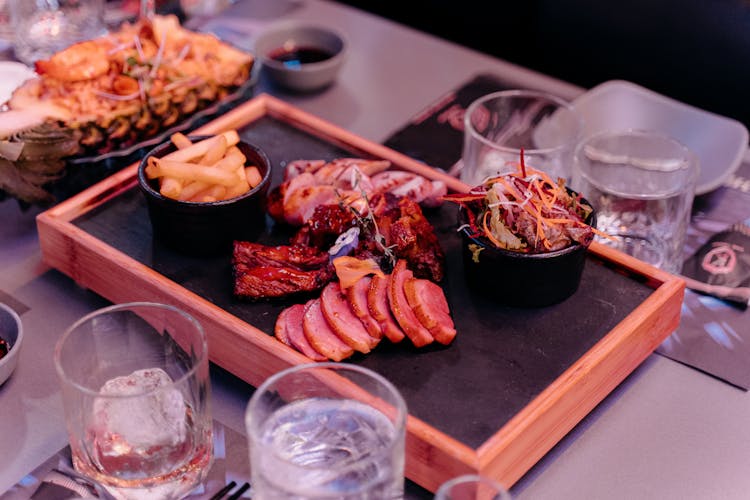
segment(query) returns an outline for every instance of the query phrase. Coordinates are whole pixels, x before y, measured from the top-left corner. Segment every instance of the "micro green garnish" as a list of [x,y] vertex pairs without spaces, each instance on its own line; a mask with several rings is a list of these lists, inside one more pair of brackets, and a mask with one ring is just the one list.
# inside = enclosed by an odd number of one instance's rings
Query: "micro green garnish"
[[348,210],[354,215],[356,222],[360,227],[362,231],[370,234],[375,242],[377,247],[382,251],[390,266],[395,266],[397,258],[393,250],[397,245],[392,245],[388,246],[385,236],[381,233],[371,207],[368,195],[364,189],[360,187],[361,173],[358,168],[353,168],[352,185],[354,189],[358,189],[365,203],[366,214],[362,215],[355,207],[348,203],[337,189],[336,191],[340,206]]

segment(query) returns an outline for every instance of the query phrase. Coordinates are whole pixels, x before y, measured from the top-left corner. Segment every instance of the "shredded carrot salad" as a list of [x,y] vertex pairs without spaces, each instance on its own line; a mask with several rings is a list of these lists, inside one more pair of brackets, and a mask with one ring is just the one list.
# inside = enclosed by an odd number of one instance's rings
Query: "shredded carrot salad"
[[443,199],[460,204],[466,211],[469,222],[458,230],[468,227],[472,237],[483,237],[498,248],[530,253],[537,253],[555,251],[577,243],[586,246],[593,240],[595,229],[585,222],[593,210],[580,196],[568,190],[563,179],[553,182],[548,175],[525,164],[522,153],[518,171],[489,178],[466,194],[447,194]]

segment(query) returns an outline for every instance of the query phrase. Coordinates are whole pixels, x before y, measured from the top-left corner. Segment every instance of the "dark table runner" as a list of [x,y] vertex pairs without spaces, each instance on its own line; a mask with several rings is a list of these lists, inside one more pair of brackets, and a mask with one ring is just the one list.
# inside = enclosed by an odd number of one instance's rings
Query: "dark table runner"
[[[750,313],[728,302],[687,290],[683,306],[681,325],[655,352],[709,374],[744,390],[750,389]],[[436,100],[390,136],[383,144],[428,164],[450,172],[460,159],[463,141],[463,113],[473,100],[489,93],[511,88],[508,83],[492,75],[480,74]],[[696,198],[685,248],[685,257],[689,257],[714,234],[750,217],[750,163],[744,162],[733,176],[719,189]]]

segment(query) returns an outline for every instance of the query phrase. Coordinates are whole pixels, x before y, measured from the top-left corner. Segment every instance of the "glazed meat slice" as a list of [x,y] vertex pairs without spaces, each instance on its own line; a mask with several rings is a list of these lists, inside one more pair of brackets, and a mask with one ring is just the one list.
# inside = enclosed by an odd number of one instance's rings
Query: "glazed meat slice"
[[360,279],[353,285],[346,289],[345,293],[349,302],[352,311],[362,323],[370,336],[379,339],[383,338],[383,331],[377,320],[371,315],[368,305],[368,293],[372,279],[371,277],[367,276]]
[[336,361],[340,361],[353,355],[354,351],[350,346],[343,342],[329,326],[324,316],[320,306],[320,299],[315,299],[306,304],[302,325],[305,336],[312,347],[318,352],[329,359]]
[[453,321],[450,315],[448,304],[442,288],[436,284],[427,280],[414,278],[410,278],[405,281],[404,288],[405,295],[410,306],[421,323],[427,329],[437,342],[446,345],[450,344],[455,337],[456,333]]
[[408,279],[413,277],[413,273],[407,268],[405,260],[399,260],[389,278],[388,291],[388,297],[392,313],[399,325],[415,346],[420,347],[432,343],[434,339],[430,332],[424,327],[417,317],[409,304],[405,294],[404,285]]
[[275,334],[278,339],[314,361],[326,361],[328,358],[314,350],[305,336],[303,329],[303,320],[305,309],[305,305],[301,304],[296,304],[284,309],[279,315],[275,327]]
[[311,247],[293,245],[272,247],[251,242],[235,241],[232,261],[234,278],[234,294],[239,297],[255,299],[262,298],[282,297],[298,293],[315,291],[320,289],[332,279],[334,272],[327,253]]
[[321,249],[327,249],[334,244],[339,235],[351,228],[354,224],[354,216],[352,212],[338,205],[319,205],[315,210],[311,218],[294,234],[290,240],[291,244],[295,244],[311,246]]
[[392,314],[388,298],[388,286],[390,279],[388,276],[381,277],[376,275],[371,278],[368,294],[368,310],[372,316],[379,324],[385,336],[393,343],[397,343],[403,340],[406,335],[398,325]]
[[[425,217],[419,205],[415,202],[407,198],[399,198],[389,194],[374,196],[371,204],[380,231],[386,239],[386,246],[391,247],[397,259],[405,259],[408,263],[408,267],[416,277],[429,279],[435,282],[439,282],[443,279],[445,257],[432,225]],[[361,243],[358,252],[378,253],[374,241]]]
[[342,292],[338,282],[332,281],[323,289],[320,299],[320,306],[323,314],[328,324],[338,337],[355,350],[366,354],[379,343],[379,339],[370,336],[362,323],[354,314],[346,297]]

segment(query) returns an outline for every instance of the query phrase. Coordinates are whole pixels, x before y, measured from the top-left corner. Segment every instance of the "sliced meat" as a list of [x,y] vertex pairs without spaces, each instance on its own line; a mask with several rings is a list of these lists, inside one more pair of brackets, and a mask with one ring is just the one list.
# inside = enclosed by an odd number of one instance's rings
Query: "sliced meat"
[[383,331],[379,323],[371,314],[368,307],[368,293],[372,277],[366,276],[356,281],[353,285],[346,289],[346,295],[353,313],[361,321],[369,335],[374,338],[381,339],[383,336]]
[[368,310],[372,316],[379,324],[385,336],[393,343],[397,343],[403,340],[406,335],[398,325],[392,314],[388,298],[388,290],[389,276],[381,277],[376,275],[371,278],[367,299],[368,299]]
[[[418,203],[404,197],[400,198],[390,193],[374,195],[370,200],[371,207],[378,226],[379,231],[385,238],[385,246],[390,247],[393,252],[398,259],[405,259],[408,263],[408,268],[419,278],[425,278],[435,282],[440,282],[444,274],[445,257],[434,228],[424,215]],[[377,242],[373,239],[360,240],[359,252],[363,251],[375,255],[382,252]]]
[[[277,339],[288,346],[293,347],[290,341],[289,336],[289,322],[288,318],[292,313],[292,308],[296,306],[292,306],[282,311],[277,318],[274,329],[274,334]],[[302,312],[304,308],[301,304],[302,310],[299,312]]]
[[450,344],[456,336],[456,332],[453,321],[450,315],[449,307],[442,288],[429,280],[410,278],[405,281],[404,288],[405,295],[410,306],[421,323],[427,329],[437,342],[446,345]]
[[296,304],[283,310],[277,319],[275,330],[276,337],[283,342],[314,361],[326,361],[328,358],[317,352],[311,345],[305,336],[303,329],[303,318],[305,310],[305,305],[301,304]]
[[367,177],[371,177],[378,173],[388,169],[391,165],[390,161],[386,160],[371,160],[360,158],[339,158],[332,161],[331,163],[338,165],[342,165],[346,167],[355,167]]
[[305,292],[309,292],[321,289],[333,276],[333,267],[330,263],[328,253],[314,248],[297,245],[271,247],[252,242],[234,241],[232,262],[234,278],[234,294],[239,297],[254,299],[280,297]]
[[334,186],[319,184],[313,174],[306,172],[293,178],[287,182],[283,192],[283,220],[289,224],[297,226],[301,225],[309,219],[317,206],[337,202],[337,195]]
[[322,312],[320,305],[320,299],[314,299],[306,304],[302,324],[304,335],[314,350],[331,360],[336,361],[340,361],[353,355],[354,351],[351,347],[342,341],[330,327]]
[[444,182],[438,181],[432,181],[415,174],[414,178],[390,191],[394,195],[406,197],[427,207],[436,207],[442,204],[441,197],[447,194],[447,187]]
[[412,342],[417,347],[421,347],[432,343],[434,339],[429,331],[422,325],[409,304],[405,295],[404,286],[406,280],[413,277],[412,272],[406,268],[406,260],[399,260],[389,278],[388,291],[388,297],[392,313],[399,325]]
[[313,174],[319,169],[326,164],[326,160],[296,160],[288,163],[284,171],[284,181],[287,181],[305,172]]
[[342,292],[338,282],[331,282],[323,289],[320,299],[320,305],[323,315],[331,328],[342,341],[357,351],[368,354],[378,343],[379,339],[370,336],[362,323],[353,313],[346,297]]
[[310,246],[326,250],[330,248],[335,242],[339,235],[343,233],[355,225],[353,213],[339,205],[323,205],[316,207],[312,217],[291,237],[290,243],[294,245],[301,245]]
[[346,168],[346,166],[343,162],[337,161],[327,163],[316,171],[314,175],[317,183],[320,184],[325,184],[334,185],[337,179]]
[[382,172],[372,177],[372,181],[374,192],[380,193],[389,192],[399,197],[404,196],[410,198],[411,200],[429,207],[434,207],[439,206],[443,203],[441,197],[447,193],[447,187],[443,181],[432,181],[420,175],[411,172],[399,171],[390,171]]
[[283,202],[286,190],[286,183],[282,183],[269,191],[266,201],[266,209],[269,215],[275,220],[280,222],[284,222],[284,207]]

